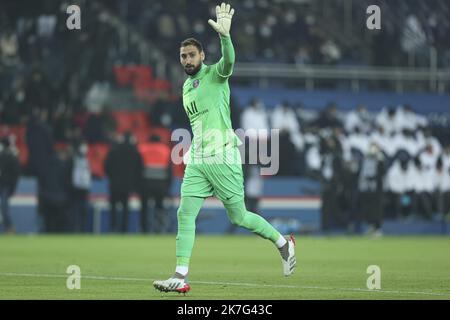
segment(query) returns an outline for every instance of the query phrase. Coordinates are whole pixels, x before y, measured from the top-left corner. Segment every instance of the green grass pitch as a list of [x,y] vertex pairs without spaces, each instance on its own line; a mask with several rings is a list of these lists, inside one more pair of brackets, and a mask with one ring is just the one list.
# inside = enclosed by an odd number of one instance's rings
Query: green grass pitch
[[[165,279],[173,273],[175,261],[175,236],[139,236],[127,235],[79,236],[75,235],[37,236],[0,236],[0,299],[152,299],[156,300],[177,299],[273,299],[277,300],[300,299],[450,299],[450,237],[386,237],[379,239],[360,237],[297,237],[297,270],[291,277],[283,277],[281,264],[278,252],[270,242],[255,236],[218,236],[198,235],[191,262],[189,279],[192,289],[186,296],[175,293],[160,293],[151,286],[154,279]],[[368,276],[366,268],[371,265],[378,265],[381,270],[381,290],[368,290],[366,284]],[[66,286],[68,265],[78,265],[81,270],[81,289],[69,290]]]

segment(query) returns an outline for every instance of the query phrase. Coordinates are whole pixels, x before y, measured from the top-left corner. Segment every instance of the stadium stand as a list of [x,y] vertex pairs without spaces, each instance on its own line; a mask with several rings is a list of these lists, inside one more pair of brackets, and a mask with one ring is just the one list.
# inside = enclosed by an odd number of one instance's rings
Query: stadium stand
[[[386,183],[383,233],[447,232],[450,188],[445,182],[449,179],[450,105],[448,69],[450,65],[450,27],[448,2],[441,0],[420,1],[416,0],[377,1],[383,12],[383,32],[371,32],[359,26],[365,19],[369,0],[328,2],[303,0],[277,1],[275,7],[267,1],[245,0],[234,4],[241,15],[233,28],[240,31],[232,35],[238,59],[232,85],[232,116],[235,129],[241,127],[241,116],[253,98],[260,99],[272,129],[287,129],[273,126],[273,113],[285,104],[291,112],[285,117],[297,128],[295,133],[282,137],[281,144],[289,156],[282,163],[283,177],[265,177],[262,207],[263,214],[282,227],[300,229],[304,232],[319,232],[321,228],[322,192],[327,182],[324,173],[328,157],[340,158],[342,171],[357,173],[371,143],[376,142],[386,160],[386,179],[397,161],[407,154],[413,182],[421,173],[413,161],[418,159],[423,163],[425,176],[434,181],[429,191],[413,184],[401,192],[402,205],[412,201],[406,218],[396,216],[395,188]],[[36,173],[29,167],[30,151],[27,141],[27,127],[33,115],[48,111],[48,125],[54,152],[66,150],[70,153],[74,142],[85,141],[89,143],[87,156],[94,181],[91,191],[90,231],[108,232],[107,195],[104,161],[109,150],[124,133],[131,132],[138,144],[146,143],[151,135],[157,135],[172,148],[171,131],[189,126],[181,105],[180,86],[184,78],[178,62],[178,47],[181,40],[194,34],[205,44],[208,64],[220,55],[216,34],[207,31],[207,23],[201,19],[211,13],[208,1],[201,0],[194,10],[187,10],[190,2],[183,0],[152,1],[110,0],[77,1],[83,10],[83,30],[71,33],[65,27],[66,9],[52,0],[35,2],[24,8],[12,0],[1,2],[0,18],[0,137],[11,137],[22,167],[23,176],[12,202],[12,213],[19,232],[38,232]],[[330,77],[308,89],[307,78],[300,79],[307,84],[300,86],[281,72],[283,80],[265,79],[257,73],[246,75],[245,63],[277,69],[281,64],[291,69],[310,67],[319,72],[328,67],[338,72],[351,67],[370,68],[370,77],[385,67],[390,74],[397,67],[420,73],[420,80],[411,80],[407,90],[398,90],[398,84],[387,85],[376,79],[369,84],[363,80],[357,86],[343,87],[343,81]],[[205,215],[199,223],[199,231],[226,232],[226,217],[215,201],[207,202]],[[356,188],[340,185],[343,191],[339,196],[341,220],[336,219],[335,230],[348,231],[355,208],[347,196]],[[174,208],[184,165],[172,165],[176,179],[171,192]],[[340,142],[338,155],[326,149],[331,138]],[[136,212],[131,216],[130,231],[138,231]],[[432,217],[423,217],[421,207],[432,206]],[[131,209],[137,211],[138,201],[134,196]],[[358,114],[354,109],[364,105],[364,114]],[[393,146],[383,145],[390,138]],[[175,3],[180,12],[173,13]]]

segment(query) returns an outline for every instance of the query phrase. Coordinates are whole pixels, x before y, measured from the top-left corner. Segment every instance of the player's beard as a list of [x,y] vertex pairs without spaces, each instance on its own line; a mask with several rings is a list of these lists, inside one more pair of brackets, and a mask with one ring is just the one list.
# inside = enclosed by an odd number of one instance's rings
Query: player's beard
[[[201,63],[200,62],[197,66],[193,66],[193,68],[188,68],[188,66],[187,64],[184,68],[184,72],[185,71],[187,75],[191,76],[195,76],[193,75],[197,74],[201,67]],[[191,66],[193,65],[188,65]]]

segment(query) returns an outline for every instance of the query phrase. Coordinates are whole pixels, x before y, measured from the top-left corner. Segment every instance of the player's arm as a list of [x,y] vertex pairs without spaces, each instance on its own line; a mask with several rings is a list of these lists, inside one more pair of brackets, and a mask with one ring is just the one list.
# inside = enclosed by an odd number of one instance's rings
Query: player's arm
[[217,23],[210,18],[208,22],[219,34],[221,42],[221,50],[222,56],[218,63],[216,64],[217,72],[220,76],[225,78],[230,76],[233,70],[235,59],[235,54],[233,45],[231,40],[230,33],[231,23],[234,12],[234,9],[231,8],[229,4],[222,3],[221,6],[216,6]]

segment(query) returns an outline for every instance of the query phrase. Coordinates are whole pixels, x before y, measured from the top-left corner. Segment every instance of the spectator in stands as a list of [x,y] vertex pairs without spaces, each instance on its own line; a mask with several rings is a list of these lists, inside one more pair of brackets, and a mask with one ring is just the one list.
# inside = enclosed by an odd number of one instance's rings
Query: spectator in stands
[[321,174],[321,163],[322,163],[320,151],[320,147],[319,143],[315,143],[311,145],[310,145],[308,149],[307,150],[305,159],[306,165],[306,175],[314,179],[320,180]]
[[12,88],[6,98],[4,105],[4,109],[1,115],[1,122],[14,125],[24,124],[26,117],[30,114],[28,105],[26,102],[26,95],[23,80],[19,79],[14,82]]
[[245,130],[251,130],[254,132],[249,132],[249,135],[253,138],[267,138],[262,132],[257,132],[257,130],[269,130],[268,114],[267,113],[264,105],[261,101],[256,98],[253,98],[250,103],[248,107],[245,108],[241,116],[241,127]]
[[[183,10],[190,4],[187,0],[169,1],[162,5],[156,2],[135,3],[125,0],[119,5],[115,2],[104,2],[99,9],[98,2],[87,2],[83,4],[83,24],[90,26],[71,36],[70,41],[64,41],[67,35],[63,24],[58,23],[58,18],[65,8],[57,5],[44,12],[37,6],[26,13],[18,12],[15,6],[4,6],[2,11],[8,18],[0,38],[0,49],[1,63],[8,64],[12,57],[28,66],[34,62],[44,68],[46,73],[51,72],[63,75],[77,73],[78,84],[88,88],[81,88],[79,92],[88,92],[93,80],[104,78],[113,60],[138,64],[143,61],[164,68],[173,57],[168,53],[173,52],[174,38],[192,31],[205,38],[205,43],[215,44],[205,30],[206,23],[200,18],[215,8],[205,1],[198,5],[194,13]],[[415,63],[413,53],[421,51],[428,53],[431,46],[437,50],[438,66],[444,66],[448,59],[449,46],[447,38],[449,27],[446,23],[446,1],[433,2],[428,10],[409,15],[417,8],[415,3],[388,5],[390,14],[384,15],[383,32],[372,31],[369,35],[364,32],[365,28],[353,29],[351,43],[346,35],[335,32],[341,13],[348,9],[343,1],[330,7],[326,19],[319,17],[321,4],[313,2],[301,3],[297,1],[286,1],[282,6],[274,5],[267,1],[245,1],[236,5],[241,8],[240,31],[235,34],[236,46],[242,50],[241,59],[255,62],[255,52],[269,62],[295,62],[300,65],[315,63],[321,64],[336,63],[371,65],[375,62],[379,65],[399,65],[405,62],[403,50],[411,53],[411,63]],[[141,35],[133,29],[145,30],[145,37],[154,45],[151,56],[142,53],[147,41],[137,41]],[[359,20],[367,18],[364,10],[359,10],[364,4],[352,3],[354,19]],[[70,80],[61,85],[61,92],[67,92]],[[88,46],[93,50],[84,52],[77,49]],[[126,31],[129,37],[117,36]],[[172,8],[180,8],[176,13]],[[8,24],[15,27],[11,31]]]
[[0,48],[1,60],[4,65],[9,66],[13,66],[19,63],[18,51],[19,46],[17,36],[12,30],[7,29],[0,37]]
[[427,128],[423,130],[423,137],[425,141],[424,145],[431,145],[433,155],[437,158],[442,152],[442,146],[438,139],[437,138],[433,136],[431,129],[432,128]]
[[450,169],[450,145],[447,145],[444,149],[444,150],[441,156],[442,160],[443,168],[444,170],[449,171]]
[[376,124],[381,127],[383,127],[383,129],[386,135],[390,136],[400,130],[400,127],[398,123],[397,111],[394,107],[390,107],[388,108],[383,108],[381,112],[376,116]]
[[371,127],[369,116],[367,109],[364,105],[359,105],[357,109],[348,113],[345,119],[345,129],[347,133],[354,132],[357,127],[361,132],[366,133],[370,132],[372,128]]
[[10,145],[10,141],[7,136],[0,141],[0,210],[4,232],[10,234],[15,233],[15,229],[9,213],[9,198],[15,193],[20,171],[20,165],[17,157]]
[[52,123],[54,138],[56,142],[68,143],[72,137],[74,133],[73,132],[73,114],[72,109],[62,103],[61,103],[55,111],[53,115]]
[[[298,121],[300,126],[305,129],[305,133],[306,135],[309,131],[310,130],[306,130],[306,128],[317,119],[317,114],[315,110],[307,109],[304,104],[300,101],[296,102],[294,102],[294,109],[296,113]],[[308,128],[316,128],[315,126],[311,126]]]
[[[142,178],[140,188],[141,212],[141,232],[145,233],[150,232],[162,233],[168,231],[169,223],[169,217],[164,205],[164,201],[169,195],[172,177],[171,157],[171,150],[168,145],[162,143],[160,137],[156,135],[152,135],[148,143],[142,143],[138,145],[138,149],[143,161]],[[148,200],[154,200],[154,206],[150,221],[150,227],[148,221]]]
[[108,108],[105,107],[101,112],[91,113],[87,120],[85,124],[84,131],[84,136],[88,143],[110,143],[113,139],[113,134],[118,126],[110,113]]
[[48,111],[45,109],[34,109],[32,115],[27,123],[26,138],[29,154],[29,169],[31,174],[36,175],[40,180],[48,174],[50,160],[53,155],[53,145],[54,143],[52,130],[48,122]]
[[67,178],[70,176],[69,167],[69,157],[68,150],[64,149],[60,149],[50,157],[48,169],[45,175],[39,178],[38,179],[38,210],[44,221],[44,227],[43,232],[52,233],[69,232],[68,206],[69,202],[70,180]]
[[289,106],[288,102],[283,102],[275,107],[271,115],[271,120],[272,128],[280,130],[280,132],[286,131],[290,140],[295,147],[297,152],[301,152],[304,147],[304,140],[301,134],[300,127],[295,113]]
[[338,62],[341,58],[342,54],[340,49],[336,42],[331,38],[327,38],[329,39],[324,40],[321,46],[320,47],[320,53],[322,54],[323,58],[323,62],[326,64],[334,64]]
[[342,226],[346,227],[348,221],[343,221],[341,207],[340,209],[339,198],[342,192],[342,147],[337,137],[333,135],[323,137],[321,142],[320,151],[321,156],[322,192],[321,198],[322,202],[321,229],[324,231],[328,231],[332,228]]
[[442,157],[436,162],[436,190],[437,208],[438,212],[444,216],[444,217],[450,214],[450,170],[444,163]]
[[[443,164],[437,164],[442,160],[439,154],[435,153],[433,150],[433,145],[430,143],[428,143],[425,148],[426,149],[417,156],[421,164],[423,177],[421,187],[426,190],[425,195],[419,195],[419,200],[431,202],[431,213],[423,212],[426,213],[426,218],[430,219],[432,214],[439,209],[438,202],[439,181],[438,180],[438,165],[442,171],[441,176],[443,179],[446,175],[443,169]],[[425,197],[425,200],[421,200],[420,197]],[[443,185],[445,189],[445,182]]]
[[107,83],[98,81],[93,83],[86,95],[85,104],[90,112],[97,113],[101,111],[107,100],[110,92],[110,85]]
[[151,106],[150,115],[150,122],[152,126],[157,127],[170,127],[172,121],[172,117],[171,115],[175,107],[168,99],[163,97],[164,96],[159,96],[155,103]]
[[368,232],[368,234],[375,236],[380,236],[382,233],[381,228],[383,213],[383,194],[384,166],[384,160],[383,155],[376,145],[372,143],[367,154],[364,158],[360,172],[358,185],[359,193],[358,197],[359,207],[359,220],[367,222],[370,226]]
[[[393,212],[394,217],[399,218],[404,218],[410,216],[412,209],[414,193],[414,189],[413,178],[414,180],[412,165],[408,159],[404,159],[400,160],[396,160],[393,165],[389,169],[386,178],[386,191],[388,191],[388,196],[390,200],[390,208]],[[391,215],[389,211],[386,214]]]
[[310,56],[309,48],[306,46],[299,46],[296,53],[294,57],[294,61],[297,66],[301,66],[308,65],[312,63],[312,60]]
[[69,210],[71,225],[71,230],[78,233],[87,232],[87,222],[89,207],[89,196],[91,185],[91,172],[89,162],[87,158],[88,145],[84,142],[75,142],[73,149],[73,154],[69,166],[70,182],[71,180],[69,196]]
[[390,141],[390,149],[392,156],[397,156],[401,153],[406,153],[409,158],[415,158],[419,154],[420,150],[420,145],[415,138],[413,132],[406,129],[402,129],[404,130],[399,131],[391,136]]
[[423,150],[419,155],[418,153],[418,157],[427,176],[431,176],[434,171],[436,167],[436,164],[439,158],[439,154],[436,154],[433,149],[433,145],[431,144],[427,144],[425,150]]
[[407,17],[404,22],[402,33],[401,42],[401,46],[404,52],[408,54],[408,66],[414,65],[412,60],[415,53],[424,48],[426,44],[426,35],[422,25],[419,19],[416,15],[411,12]]
[[370,145],[370,140],[367,134],[363,133],[360,128],[361,127],[355,127],[353,131],[348,136],[348,148],[351,150],[356,150],[364,155],[368,152]]
[[[349,232],[353,232],[355,225],[351,224],[350,221],[355,220],[357,205],[358,181],[358,176],[364,153],[358,148],[352,147],[350,137],[346,135],[343,128],[336,126],[332,130],[333,137],[337,140],[340,147],[340,166],[339,173],[340,179],[339,183],[338,202],[339,207],[338,214],[339,223],[342,227],[345,224]],[[366,143],[367,136],[362,135],[363,142]],[[327,132],[327,128],[322,132]]]
[[[110,230],[113,232],[120,232],[124,233],[128,231],[129,199],[130,194],[138,189],[142,173],[142,159],[136,147],[134,137],[128,132],[123,135],[118,143],[112,147],[107,156],[104,164],[105,172],[109,181],[109,197],[111,212],[111,221]],[[119,217],[117,207],[120,203],[122,210],[121,218]]]
[[305,171],[306,175],[314,179],[319,180],[321,176],[320,169],[322,161],[320,157],[320,143],[319,128],[312,126],[308,126],[304,123],[305,130],[303,135],[305,139]]
[[395,152],[395,151],[392,145],[392,141],[390,137],[385,132],[385,130],[383,126],[378,126],[376,130],[371,133],[369,141],[376,144],[380,150],[386,156],[390,157],[394,156]]
[[412,132],[414,132],[420,128],[421,127],[425,127],[427,126],[427,122],[426,118],[415,113],[409,105],[405,105],[400,108],[399,108],[397,112],[399,113],[398,119],[400,128],[402,129],[406,129]]
[[166,49],[170,50],[170,44],[173,40],[176,35],[176,25],[174,19],[172,15],[167,13],[165,13],[160,16],[157,19],[158,33],[163,41],[161,42],[165,43]]
[[[259,141],[267,141],[269,138],[269,126],[268,115],[265,109],[264,104],[259,100],[254,97],[251,101],[249,106],[245,108],[241,115],[241,126],[245,133],[247,140],[245,144],[248,150],[245,150],[245,154],[249,156],[255,156],[249,153],[254,152],[259,145]],[[250,163],[251,158],[245,160],[245,163],[250,164],[255,164],[260,163],[259,159],[255,159],[257,163]]]
[[435,190],[435,179],[434,175],[429,173],[434,172],[435,167],[432,167],[433,171],[424,164],[421,161],[419,157],[414,158],[413,175],[413,185],[414,189],[413,206],[413,211],[417,218],[421,216],[427,220],[431,220],[433,213],[433,194]]
[[27,103],[29,106],[41,108],[46,109],[50,114],[53,108],[54,97],[53,90],[47,78],[40,69],[36,67],[33,70],[30,77],[27,82],[25,87]]
[[335,103],[329,103],[324,110],[320,113],[319,118],[315,121],[315,125],[319,127],[320,128],[325,128],[342,127],[342,123],[338,117],[337,111],[337,107]]
[[279,154],[280,160],[279,175],[295,175],[299,170],[299,160],[300,154],[303,150],[304,146],[304,141],[300,131],[300,127],[297,120],[295,113],[289,106],[288,102],[284,102],[276,107],[275,108],[271,115],[272,129],[278,129],[280,135],[279,139],[280,149]]

